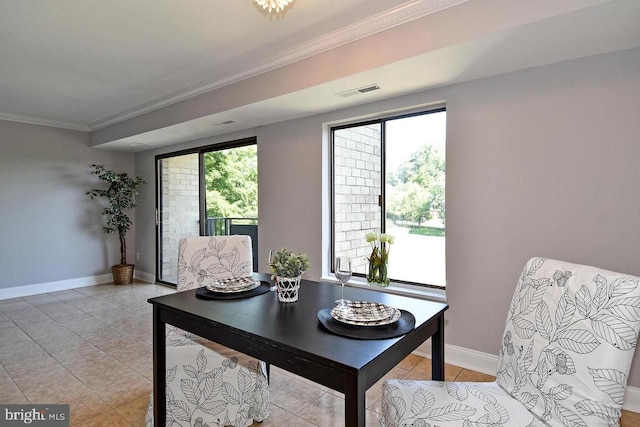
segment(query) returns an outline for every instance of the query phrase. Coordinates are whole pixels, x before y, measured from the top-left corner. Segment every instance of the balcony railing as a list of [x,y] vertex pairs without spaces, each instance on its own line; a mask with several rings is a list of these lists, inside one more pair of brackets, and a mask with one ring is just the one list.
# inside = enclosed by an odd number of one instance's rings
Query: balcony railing
[[242,234],[232,231],[248,226],[257,228],[258,222],[258,218],[241,218],[219,217],[210,217],[206,219],[205,228],[205,235],[210,236],[237,234]]

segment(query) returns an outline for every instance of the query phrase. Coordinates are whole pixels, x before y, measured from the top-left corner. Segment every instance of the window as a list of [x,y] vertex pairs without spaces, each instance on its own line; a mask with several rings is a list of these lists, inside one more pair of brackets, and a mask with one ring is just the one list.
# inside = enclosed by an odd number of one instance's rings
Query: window
[[422,285],[442,287],[446,286],[445,265],[445,166],[446,110],[442,108],[416,114],[392,117],[331,128],[332,157],[332,258],[343,255],[351,256],[354,275],[365,276],[370,248],[364,235],[372,231],[384,232],[395,236],[395,241],[390,250],[389,261],[389,275],[392,281]]

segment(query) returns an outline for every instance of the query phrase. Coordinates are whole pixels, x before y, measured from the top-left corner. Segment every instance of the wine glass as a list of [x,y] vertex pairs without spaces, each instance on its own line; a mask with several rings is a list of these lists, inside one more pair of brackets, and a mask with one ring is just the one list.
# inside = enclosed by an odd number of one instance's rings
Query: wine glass
[[[275,254],[276,250],[269,250],[268,257],[268,262],[270,268],[271,266],[272,260]],[[273,280],[273,286],[270,287],[270,291],[277,291],[277,278],[274,277]]]
[[342,307],[343,310],[348,308],[347,300],[344,299],[344,284],[349,281],[352,275],[351,260],[348,256],[341,256],[336,258],[335,267],[335,274],[336,278],[340,281],[342,289],[341,295],[341,299],[337,300],[336,304]]

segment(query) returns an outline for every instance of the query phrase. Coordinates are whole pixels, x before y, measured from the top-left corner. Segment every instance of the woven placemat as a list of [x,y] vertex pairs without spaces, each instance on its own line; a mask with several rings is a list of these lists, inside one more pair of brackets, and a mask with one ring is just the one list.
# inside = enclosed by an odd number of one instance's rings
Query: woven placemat
[[409,312],[404,310],[400,310],[401,314],[400,318],[395,322],[391,324],[379,326],[358,326],[345,323],[338,321],[331,316],[331,308],[323,309],[318,312],[318,318],[323,327],[333,334],[355,339],[385,339],[399,337],[413,330],[415,326],[415,317]]
[[203,299],[216,300],[228,300],[246,298],[255,296],[263,294],[269,292],[271,286],[268,282],[262,281],[258,287],[248,291],[233,293],[224,293],[214,292],[210,291],[204,287],[197,288],[196,293],[196,297]]

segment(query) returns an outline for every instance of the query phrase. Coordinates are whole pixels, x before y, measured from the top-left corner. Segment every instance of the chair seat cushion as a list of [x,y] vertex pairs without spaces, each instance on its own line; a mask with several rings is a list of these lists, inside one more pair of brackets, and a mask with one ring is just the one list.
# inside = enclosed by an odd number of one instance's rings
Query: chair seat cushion
[[383,385],[382,412],[379,427],[419,426],[462,427],[512,426],[543,427],[545,424],[531,414],[523,405],[508,394],[496,382],[451,382],[396,380],[386,380]]

